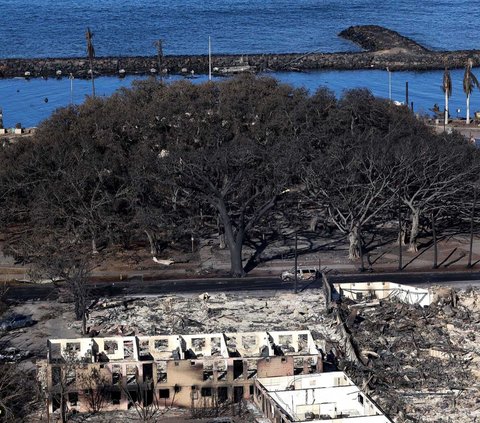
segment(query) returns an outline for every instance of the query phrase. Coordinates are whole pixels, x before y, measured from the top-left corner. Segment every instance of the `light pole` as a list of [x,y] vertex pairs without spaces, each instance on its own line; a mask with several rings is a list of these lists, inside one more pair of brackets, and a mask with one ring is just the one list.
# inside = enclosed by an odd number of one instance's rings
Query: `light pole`
[[211,48],[211,38],[209,35],[208,40],[208,46],[209,64],[209,81],[213,80],[212,79],[212,65]]
[[297,250],[298,246],[298,242],[297,229],[295,232],[295,258],[294,265],[295,269],[294,288],[294,293],[297,294],[298,292],[298,255]]
[[388,66],[386,69],[388,73],[389,87],[389,100],[392,100],[392,79],[391,72]]
[[74,77],[72,73],[69,74],[70,86],[70,104],[73,105],[73,83]]

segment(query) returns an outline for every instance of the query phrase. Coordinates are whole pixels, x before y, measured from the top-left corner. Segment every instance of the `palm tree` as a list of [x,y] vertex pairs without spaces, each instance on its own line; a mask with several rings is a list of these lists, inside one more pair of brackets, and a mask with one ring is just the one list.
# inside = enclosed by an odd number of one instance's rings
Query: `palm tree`
[[466,124],[468,125],[470,122],[470,96],[472,92],[475,87],[480,88],[480,83],[472,72],[473,60],[469,58],[466,65],[465,70],[463,81],[463,89],[467,97],[466,104]]
[[448,124],[449,108],[449,97],[451,96],[452,90],[452,86],[451,77],[449,72],[447,68],[445,66],[445,71],[444,71],[442,88],[445,95],[445,115],[444,120],[446,126]]
[[87,26],[86,34],[87,48],[87,54],[89,59],[90,65],[90,69],[92,85],[92,96],[95,97],[94,73],[93,70],[93,59],[95,56],[95,50],[92,42],[93,34]]

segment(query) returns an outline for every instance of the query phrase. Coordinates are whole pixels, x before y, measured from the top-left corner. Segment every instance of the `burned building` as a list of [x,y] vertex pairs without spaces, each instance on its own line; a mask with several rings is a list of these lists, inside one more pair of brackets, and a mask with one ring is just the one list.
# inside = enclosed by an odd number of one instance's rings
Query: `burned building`
[[48,341],[48,354],[46,368],[46,376],[50,413],[66,406],[71,410],[92,411],[92,395],[100,390],[104,394],[102,410],[125,410],[140,401],[146,404],[156,400],[163,408],[169,406],[200,408],[214,407],[224,403],[232,403],[252,397],[255,377],[291,376],[322,371],[322,359],[310,331],[293,331],[197,334],[193,335],[138,336],[65,339],[52,339]]
[[268,419],[274,423],[306,422],[313,423],[327,422],[384,423],[393,423],[368,396],[360,390],[344,372],[330,372],[319,374],[308,374],[292,376],[256,378],[254,388],[254,401]]
[[414,305],[427,306],[431,304],[434,295],[429,289],[425,289],[413,286],[389,282],[354,282],[350,283],[337,283],[333,285],[336,292],[340,295],[351,300],[358,301],[392,300]]

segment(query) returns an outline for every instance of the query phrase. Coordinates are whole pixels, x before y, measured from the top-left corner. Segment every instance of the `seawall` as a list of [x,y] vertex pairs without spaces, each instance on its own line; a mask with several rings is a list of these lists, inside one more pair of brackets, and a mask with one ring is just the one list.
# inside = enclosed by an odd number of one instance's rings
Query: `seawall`
[[[446,66],[451,69],[464,67],[468,58],[472,59],[475,67],[480,65],[480,50],[444,51],[432,51],[410,39],[388,29],[377,26],[355,26],[342,31],[339,35],[359,45],[365,51],[341,53],[307,53],[227,55],[212,55],[213,72],[217,74],[227,74],[246,71],[258,72],[267,70],[278,71],[341,70],[380,69],[419,71],[442,69]],[[208,55],[196,55],[182,56],[168,55],[159,60],[156,56],[120,57],[98,57],[94,59],[94,74],[107,76],[132,74],[141,75],[164,72],[175,74],[208,73]],[[85,58],[73,57],[68,58],[0,59],[0,78],[23,77],[66,77],[70,74],[77,78],[89,78],[89,61]]]

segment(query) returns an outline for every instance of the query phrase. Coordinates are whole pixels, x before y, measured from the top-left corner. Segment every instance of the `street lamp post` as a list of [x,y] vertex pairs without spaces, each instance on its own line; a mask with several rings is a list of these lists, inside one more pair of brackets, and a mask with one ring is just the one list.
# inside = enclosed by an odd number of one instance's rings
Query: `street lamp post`
[[209,70],[209,75],[208,80],[211,81],[212,79],[212,64],[211,47],[211,38],[209,35],[208,40],[208,46]]
[[73,105],[73,83],[74,77],[72,73],[69,74],[70,86],[70,104]]
[[390,69],[387,67],[386,69],[388,73],[389,85],[389,100],[392,100],[392,78]]

